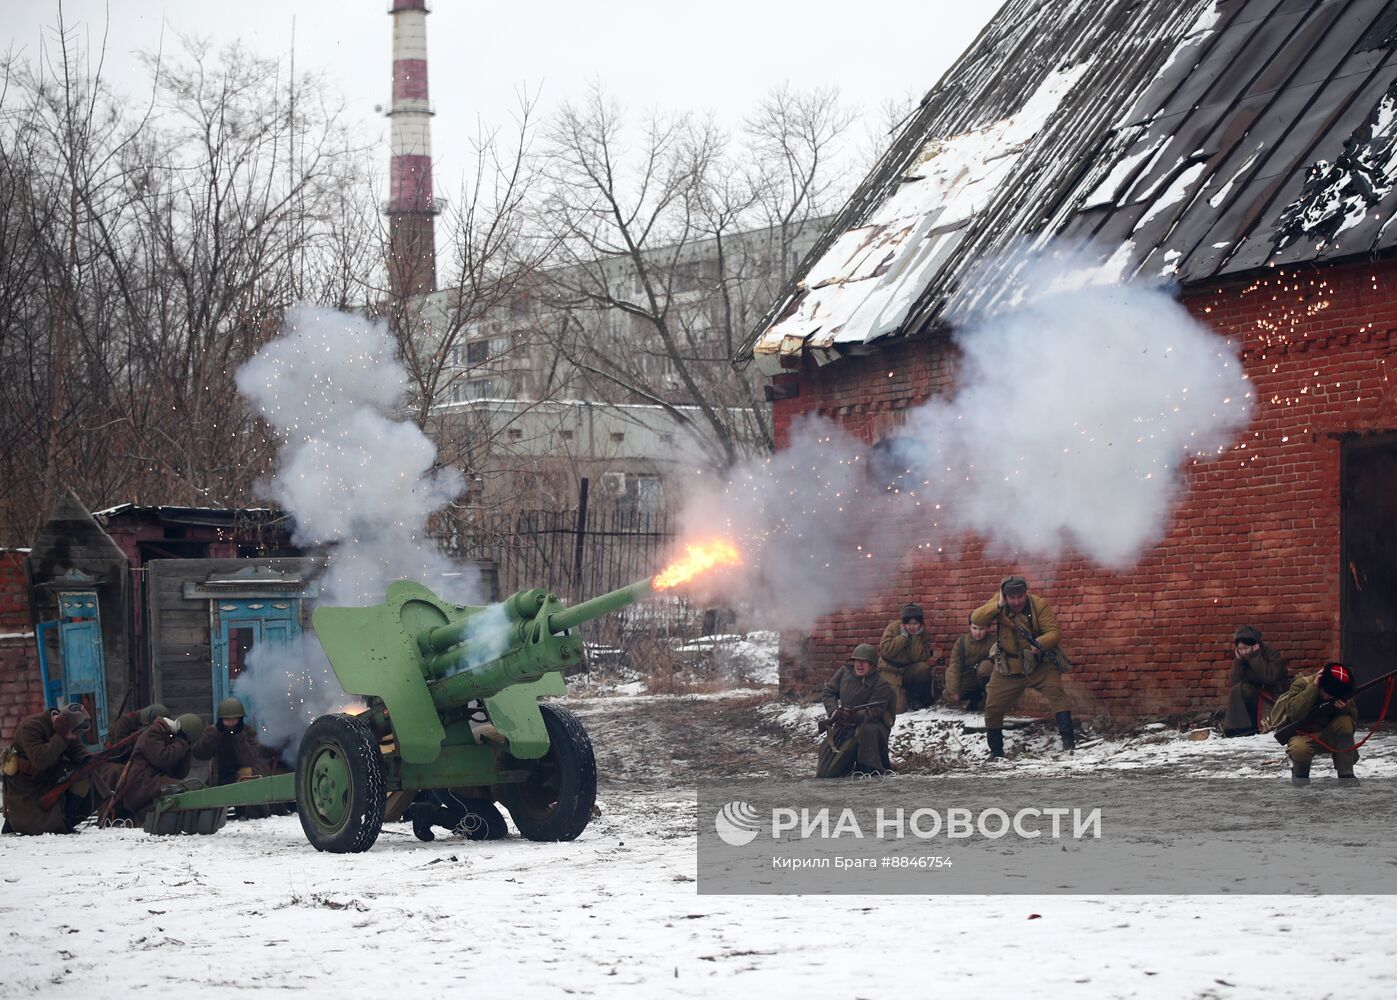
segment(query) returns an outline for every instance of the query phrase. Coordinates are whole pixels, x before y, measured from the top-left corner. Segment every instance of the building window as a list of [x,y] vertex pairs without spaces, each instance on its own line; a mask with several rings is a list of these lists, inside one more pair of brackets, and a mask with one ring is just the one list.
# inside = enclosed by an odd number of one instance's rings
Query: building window
[[561,437],[565,440],[571,441],[574,436],[574,432],[569,429],[565,429],[561,431]]
[[488,341],[477,341],[467,344],[467,364],[473,367],[483,364],[488,360],[490,352],[490,345]]
[[511,440],[521,440],[523,436],[523,432],[521,428],[509,428],[507,431],[508,438]]
[[468,399],[475,400],[490,398],[496,396],[496,384],[494,378],[481,378],[468,381],[466,385],[466,395]]
[[633,476],[636,498],[636,507],[639,512],[650,514],[658,513],[663,508],[663,492],[659,476],[653,475],[638,475]]
[[624,432],[610,432],[610,442],[618,444],[624,442]]
[[489,355],[492,357],[500,357],[509,353],[511,348],[511,338],[507,335],[494,337],[489,340]]

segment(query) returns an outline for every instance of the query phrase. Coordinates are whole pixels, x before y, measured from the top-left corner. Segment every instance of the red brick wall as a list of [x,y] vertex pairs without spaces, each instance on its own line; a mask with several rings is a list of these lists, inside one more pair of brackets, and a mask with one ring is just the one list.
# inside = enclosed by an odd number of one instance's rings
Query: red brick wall
[[[1239,623],[1255,624],[1296,669],[1338,655],[1340,587],[1339,433],[1397,430],[1397,390],[1388,379],[1397,347],[1397,265],[1386,263],[1326,267],[1191,293],[1185,301],[1193,313],[1239,344],[1259,402],[1253,423],[1237,447],[1212,463],[1193,463],[1187,471],[1189,489],[1164,540],[1130,572],[1114,574],[1078,561],[1062,565],[988,562],[973,539],[955,562],[914,556],[888,571],[889,584],[862,606],[822,618],[810,635],[786,640],[782,689],[803,693],[820,683],[857,642],[873,641],[906,599],[920,600],[940,654],[945,657],[969,610],[991,597],[1001,576],[1020,570],[1057,609],[1067,651],[1081,664],[1068,681],[1077,712],[1125,717],[1213,709],[1223,696],[1231,631]],[[868,357],[844,359],[777,380],[799,382],[799,396],[775,403],[777,433],[787,435],[793,417],[813,411],[832,417],[871,442],[895,428],[908,407],[954,388],[955,355],[943,341],[898,343]]]
[[0,637],[0,662],[0,740],[10,741],[19,722],[26,716],[40,711],[43,701],[30,608],[29,587],[26,570],[27,552],[9,550],[0,552]]

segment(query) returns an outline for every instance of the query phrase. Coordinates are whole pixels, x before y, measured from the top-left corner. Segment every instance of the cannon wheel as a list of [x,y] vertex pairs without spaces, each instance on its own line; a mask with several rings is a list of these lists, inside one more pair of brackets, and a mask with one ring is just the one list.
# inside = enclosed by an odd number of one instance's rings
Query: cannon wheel
[[550,742],[548,753],[535,762],[529,779],[525,782],[500,786],[500,798],[523,837],[535,841],[566,841],[575,839],[585,828],[590,820],[596,796],[596,761],[590,740],[579,719],[568,710],[547,703],[539,705]]
[[349,715],[326,715],[315,720],[302,738],[298,754],[295,785],[297,810],[307,839],[317,850],[335,853],[357,853],[367,851],[375,842],[382,826],[386,800],[386,783],[382,755],[376,739],[364,723]]

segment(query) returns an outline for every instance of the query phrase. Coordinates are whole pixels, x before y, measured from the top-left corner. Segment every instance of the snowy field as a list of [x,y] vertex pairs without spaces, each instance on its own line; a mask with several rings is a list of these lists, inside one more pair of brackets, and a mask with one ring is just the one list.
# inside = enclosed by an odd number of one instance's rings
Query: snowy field
[[[306,843],[295,816],[229,824],[213,837],[154,838],[137,831],[85,831],[74,837],[0,838],[5,946],[0,955],[2,995],[122,996],[147,992],[221,997],[256,991],[313,996],[447,995],[475,991],[498,997],[657,996],[869,997],[951,995],[970,997],[1305,997],[1381,995],[1395,984],[1389,944],[1397,897],[1037,897],[722,897],[697,894],[693,782],[707,770],[802,772],[811,760],[791,754],[775,719],[800,709],[761,706],[752,696],[726,698],[591,699],[575,702],[597,744],[602,773],[601,814],[576,843],[415,841],[407,824],[389,824],[372,852],[355,856],[318,854]],[[1049,770],[1184,767],[1283,782],[1274,740],[1193,741],[1155,732],[1089,746],[1073,761],[1046,752],[1011,764]],[[908,731],[952,734],[963,714],[930,711],[901,722]],[[1381,738],[1359,773],[1392,772],[1393,742]],[[747,746],[731,759],[716,752],[744,732]]]

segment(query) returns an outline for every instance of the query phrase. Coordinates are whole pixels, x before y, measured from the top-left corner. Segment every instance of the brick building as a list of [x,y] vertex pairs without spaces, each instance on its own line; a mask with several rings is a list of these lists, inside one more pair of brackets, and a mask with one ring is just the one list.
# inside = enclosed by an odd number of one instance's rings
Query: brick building
[[888,156],[861,187],[754,334],[743,355],[769,375],[777,430],[784,440],[796,416],[814,411],[838,421],[872,445],[895,434],[910,406],[955,391],[959,371],[948,318],[957,302],[996,293],[969,280],[977,265],[1010,247],[1052,240],[1088,250],[1113,277],[1175,280],[1186,308],[1237,346],[1258,402],[1254,419],[1235,449],[1217,461],[1186,466],[1187,489],[1164,538],[1130,571],[1112,573],[1089,564],[989,561],[974,538],[956,560],[910,559],[890,569],[885,586],[864,604],[829,615],[785,650],[783,688],[807,692],[854,643],[873,637],[905,598],[921,598],[944,657],[968,610],[989,598],[1002,575],[1016,571],[1050,583],[1067,647],[1081,663],[1068,682],[1078,713],[1122,716],[1195,712],[1220,704],[1233,626],[1251,622],[1299,668],[1341,656],[1365,675],[1392,668],[1397,642],[1397,395],[1388,370],[1397,351],[1397,235],[1390,226],[1397,184],[1397,10],[1377,0],[1334,2],[1112,0],[1098,5],[1011,0],[925,100]]
[[0,549],[0,734],[11,735],[22,718],[39,710],[44,703],[30,606],[27,565],[28,549]]

